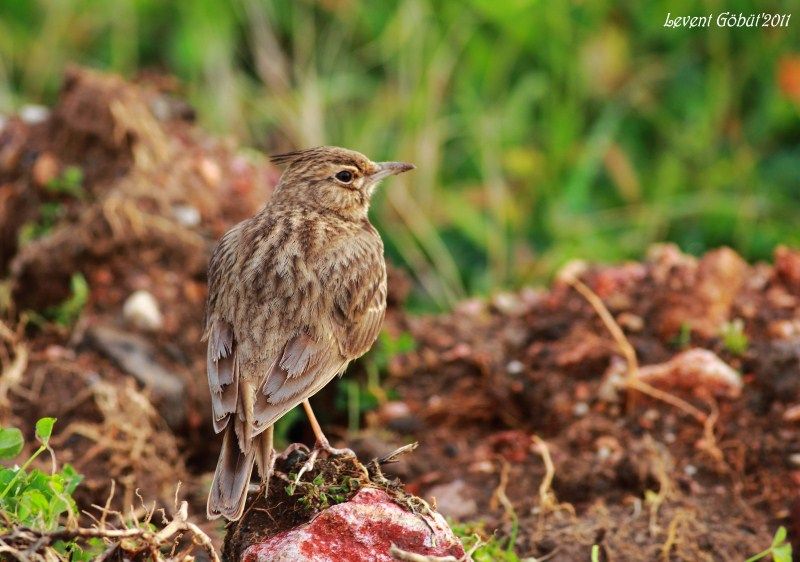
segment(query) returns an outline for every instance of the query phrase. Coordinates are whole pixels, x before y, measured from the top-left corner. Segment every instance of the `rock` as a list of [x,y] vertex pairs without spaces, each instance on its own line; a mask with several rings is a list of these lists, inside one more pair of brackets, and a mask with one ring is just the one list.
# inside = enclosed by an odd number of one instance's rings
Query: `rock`
[[784,421],[791,422],[796,422],[800,421],[800,404],[795,404],[788,407],[784,412],[782,417]]
[[347,502],[335,505],[321,512],[309,522],[277,534],[247,548],[240,559],[244,562],[338,562],[355,561],[394,562],[398,559],[391,554],[393,546],[405,552],[425,556],[452,557],[463,561],[465,554],[463,547],[440,514],[415,514],[396,503],[385,491],[366,486]]
[[201,221],[201,215],[199,211],[196,207],[189,205],[177,205],[173,207],[173,217],[182,225],[188,227],[195,227],[199,225]]
[[679,250],[668,245],[663,247],[660,252],[650,252],[653,264],[652,277],[657,283],[665,285],[666,293],[658,301],[655,322],[658,331],[665,340],[673,339],[686,326],[703,338],[711,338],[717,336],[722,326],[730,320],[730,311],[734,300],[745,282],[748,269],[746,262],[729,248],[722,248],[706,253],[699,262],[690,257],[681,255]]
[[29,104],[22,107],[19,112],[19,116],[26,124],[33,125],[41,123],[47,120],[50,115],[50,109],[41,105]]
[[775,267],[774,265],[775,276],[782,281],[793,294],[800,296],[800,250],[791,249],[785,246],[780,246],[775,249],[774,255]]
[[128,324],[137,328],[149,331],[159,331],[163,325],[163,318],[159,308],[158,303],[153,295],[147,291],[143,290],[138,290],[129,296],[123,306],[123,317]]
[[[673,388],[689,390],[696,394],[709,393],[713,395],[734,399],[740,396],[743,384],[741,375],[723,361],[714,353],[704,349],[696,348],[679,353],[667,362],[639,367],[638,379],[651,385],[662,388]],[[626,386],[627,376],[627,363],[615,356],[605,374],[598,395],[602,400],[612,402],[619,399],[617,391]]]
[[171,427],[180,427],[184,420],[186,411],[185,382],[177,375],[167,370],[156,361],[154,348],[147,340],[135,334],[124,332],[108,326],[94,325],[87,330],[86,338],[89,343],[113,361],[123,370],[133,376],[150,391],[160,413]]
[[435,486],[428,490],[427,496],[435,499],[436,506],[437,510],[445,516],[457,519],[465,520],[474,516],[478,512],[478,507],[474,498],[470,497],[470,492],[464,480],[459,479],[448,483]]

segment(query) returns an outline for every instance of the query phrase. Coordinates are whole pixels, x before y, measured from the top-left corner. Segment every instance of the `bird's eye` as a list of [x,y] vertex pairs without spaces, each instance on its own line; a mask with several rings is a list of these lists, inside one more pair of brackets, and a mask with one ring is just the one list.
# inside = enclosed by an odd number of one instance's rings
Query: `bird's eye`
[[353,179],[353,173],[347,170],[343,170],[335,173],[335,178],[339,181],[346,184],[351,182]]

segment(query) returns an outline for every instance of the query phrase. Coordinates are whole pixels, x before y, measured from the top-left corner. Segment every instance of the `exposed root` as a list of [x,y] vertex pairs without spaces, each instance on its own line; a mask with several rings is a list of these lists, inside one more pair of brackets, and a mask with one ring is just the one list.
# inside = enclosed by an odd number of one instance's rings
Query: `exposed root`
[[[581,281],[573,276],[566,276],[565,281],[578,291],[589,303],[593,307],[604,324],[611,334],[628,365],[626,381],[626,387],[632,390],[636,390],[653,398],[669,404],[683,411],[696,419],[702,424],[706,421],[708,415],[684,400],[672,394],[662,391],[639,379],[639,365],[635,350],[625,335],[623,331],[601,299],[594,291]],[[633,405],[629,393],[629,411]]]
[[[212,562],[221,562],[208,535],[195,524],[188,520],[188,503],[183,501],[171,520],[159,531],[152,530],[150,523],[154,510],[149,510],[144,521],[134,521],[133,525],[125,528],[114,528],[107,525],[105,514],[101,517],[100,524],[90,528],[80,527],[67,528],[54,531],[42,531],[21,527],[16,527],[5,533],[0,540],[0,553],[13,559],[38,561],[60,560],[59,556],[51,547],[59,541],[83,541],[94,538],[104,539],[109,545],[99,560],[111,559],[112,555],[116,557],[131,559],[137,555],[148,554],[156,560],[186,560],[186,548],[177,553],[177,542],[182,534],[186,532],[190,533],[194,543],[202,547]],[[165,558],[159,553],[166,548],[172,549],[169,558]]]
[[545,474],[539,487],[539,498],[542,514],[563,510],[568,512],[574,517],[576,514],[573,506],[568,503],[559,503],[555,494],[552,488],[552,484],[555,474],[555,467],[553,462],[546,442],[537,435],[532,435],[532,441],[534,446],[534,450],[541,456],[545,467]]
[[679,532],[679,528],[684,525],[690,517],[685,510],[679,510],[672,519],[669,524],[667,531],[667,537],[661,548],[661,554],[664,562],[669,562],[671,552],[679,543],[680,539]]
[[510,465],[505,459],[501,459],[501,469],[499,482],[493,493],[490,505],[491,509],[496,509],[498,504],[502,506],[508,519],[512,521],[516,520],[517,516],[512,503],[506,493],[510,471]]
[[674,494],[674,486],[672,481],[669,476],[672,462],[669,458],[665,458],[665,452],[659,449],[658,445],[648,436],[645,442],[647,446],[647,450],[651,461],[650,468],[652,474],[658,482],[659,486],[658,492],[654,492],[648,489],[645,493],[645,503],[649,509],[649,530],[651,535],[655,536],[660,532],[660,528],[658,524],[658,515],[660,507]]

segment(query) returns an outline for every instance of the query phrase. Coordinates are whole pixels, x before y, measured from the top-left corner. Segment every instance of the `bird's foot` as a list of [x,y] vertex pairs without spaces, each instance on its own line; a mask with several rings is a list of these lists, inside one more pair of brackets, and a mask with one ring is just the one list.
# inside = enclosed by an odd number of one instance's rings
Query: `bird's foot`
[[310,454],[300,469],[295,477],[294,482],[295,487],[300,481],[303,475],[314,468],[316,460],[320,451],[315,447]]
[[314,447],[313,451],[322,451],[326,452],[330,456],[344,456],[357,457],[354,451],[348,448],[335,448],[331,446],[329,442],[326,440],[324,441],[317,441]]
[[320,452],[324,452],[331,456],[347,456],[357,458],[356,454],[350,448],[335,448],[331,446],[327,440],[317,442],[295,477],[295,482],[299,482],[304,474],[314,469],[316,461],[319,456]]

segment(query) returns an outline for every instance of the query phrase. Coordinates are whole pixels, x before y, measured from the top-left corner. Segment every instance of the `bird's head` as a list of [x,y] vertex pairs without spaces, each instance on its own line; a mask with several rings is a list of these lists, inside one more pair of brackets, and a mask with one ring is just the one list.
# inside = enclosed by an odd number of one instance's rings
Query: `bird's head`
[[366,217],[371,197],[378,183],[388,176],[397,174],[416,168],[413,164],[401,162],[373,162],[361,153],[338,147],[322,146],[273,156],[272,161],[279,164],[288,164],[276,189],[274,197],[279,197],[289,201],[302,201],[326,211],[357,219]]

